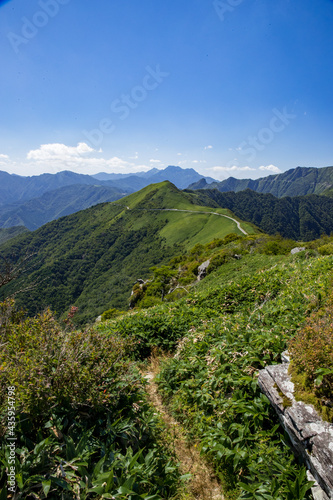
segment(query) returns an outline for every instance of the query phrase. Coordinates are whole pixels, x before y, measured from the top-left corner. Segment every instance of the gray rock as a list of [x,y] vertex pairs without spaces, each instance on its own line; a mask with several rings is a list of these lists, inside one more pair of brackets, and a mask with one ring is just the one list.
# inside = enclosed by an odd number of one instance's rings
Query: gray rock
[[203,279],[206,276],[208,267],[209,267],[210,261],[211,260],[208,260],[204,262],[198,267],[198,271],[197,280],[199,281]]
[[288,351],[284,351],[283,353],[282,351],[281,357],[282,363],[289,363],[290,361],[290,357]]
[[280,365],[269,366],[259,372],[258,383],[263,393],[268,397],[280,420],[282,425],[290,437],[295,453],[302,456],[307,467],[319,485],[323,492],[318,493],[316,498],[320,498],[319,493],[324,500],[329,499],[333,499],[333,424],[323,421],[313,406],[300,401],[296,401],[294,397],[294,385],[291,381],[288,372],[289,364],[285,363]]
[[293,248],[290,252],[291,254],[295,254],[302,251],[306,250],[306,248],[304,247],[297,247]]

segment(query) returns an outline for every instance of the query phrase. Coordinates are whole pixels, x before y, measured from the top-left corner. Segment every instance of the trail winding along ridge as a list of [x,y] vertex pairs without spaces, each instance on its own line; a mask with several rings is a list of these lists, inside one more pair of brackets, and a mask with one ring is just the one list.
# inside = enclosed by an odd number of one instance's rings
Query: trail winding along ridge
[[185,438],[185,433],[180,425],[169,413],[164,405],[158,392],[157,386],[154,382],[154,373],[150,372],[145,372],[144,377],[148,380],[147,391],[150,401],[160,415],[163,420],[169,435],[173,437],[173,441],[174,451],[180,464],[180,469],[182,474],[192,474],[192,478],[189,481],[187,487],[187,494],[186,498],[190,500],[225,500],[221,491],[221,487],[209,466],[202,459],[196,445],[192,445],[187,442]]

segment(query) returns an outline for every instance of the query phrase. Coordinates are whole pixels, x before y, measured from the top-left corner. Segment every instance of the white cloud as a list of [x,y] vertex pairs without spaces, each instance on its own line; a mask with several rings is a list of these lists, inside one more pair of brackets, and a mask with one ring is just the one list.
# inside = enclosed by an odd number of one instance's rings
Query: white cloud
[[206,146],[203,148],[206,149],[204,150],[213,149],[213,146],[211,145]]
[[150,159],[150,161],[149,159],[150,163],[161,163],[161,161],[156,159]]
[[6,168],[8,166],[9,162],[9,156],[4,154],[0,154],[0,166],[4,166]]
[[248,166],[241,167],[234,165],[232,166],[216,166],[212,167],[212,170],[215,172],[219,172],[238,171],[253,171],[256,169],[251,168]]
[[272,172],[275,173],[280,173],[282,172],[279,167],[275,166],[271,164],[272,165],[265,166],[261,166],[260,165],[259,170]]
[[[0,154],[0,166],[9,173],[26,176],[31,175],[39,175],[43,173],[50,173],[54,174],[61,171],[68,170],[79,173],[91,175],[101,172],[127,173],[150,170],[152,165],[138,165],[134,162],[128,161],[122,158],[115,156],[109,158],[101,156],[102,150],[95,150],[86,144],[81,142],[74,146],[68,146],[60,143],[46,144],[41,145],[38,149],[30,150],[23,161],[15,161],[9,158],[8,155]],[[160,169],[164,165],[158,160]],[[135,158],[128,159],[138,159],[138,154],[136,151]]]
[[78,143],[76,147],[67,146],[64,144],[57,143],[49,144],[45,144],[41,145],[39,149],[29,151],[27,155],[27,159],[30,160],[42,161],[49,160],[64,161],[81,158],[81,157],[93,152],[95,152],[92,148],[85,143],[81,142],[82,143]]

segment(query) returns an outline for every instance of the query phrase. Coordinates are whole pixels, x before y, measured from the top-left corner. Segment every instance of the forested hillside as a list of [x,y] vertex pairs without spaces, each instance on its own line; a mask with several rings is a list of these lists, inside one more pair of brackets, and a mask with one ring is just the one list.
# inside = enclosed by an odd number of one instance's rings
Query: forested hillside
[[308,241],[319,237],[323,234],[330,234],[333,230],[333,199],[325,196],[314,195],[278,198],[270,194],[257,193],[249,189],[235,193],[233,192],[222,193],[217,190],[204,189],[195,192],[203,194],[202,203],[209,203],[207,197],[214,201],[218,206],[229,209],[242,220],[248,221],[254,224],[267,234],[274,234],[278,233],[284,237],[299,240]]
[[[2,246],[3,257],[15,263],[30,255],[29,263],[20,277],[2,290],[2,294],[10,294],[20,290],[28,290],[17,295],[17,303],[28,310],[29,314],[34,314],[49,306],[61,316],[72,304],[79,307],[78,319],[83,323],[93,320],[107,308],[128,309],[130,292],[135,281],[139,278],[145,278],[149,273],[149,268],[165,261],[200,242],[206,243],[216,237],[222,237],[231,232],[241,233],[234,221],[224,217],[201,212],[217,211],[208,207],[201,207],[198,194],[181,192],[168,181],[160,184],[152,185],[117,202],[101,204],[45,225],[36,231],[18,237]],[[243,224],[244,230],[256,232],[250,224]],[[218,208],[219,214],[231,215],[228,210]]]
[[30,230],[35,230],[48,222],[90,207],[102,202],[118,200],[123,197],[124,193],[120,190],[112,187],[102,186],[93,186],[81,184],[73,184],[75,185],[65,186],[45,193],[40,197],[30,199],[21,203],[16,203],[4,206],[0,206],[0,228],[9,228],[15,226],[24,226]]

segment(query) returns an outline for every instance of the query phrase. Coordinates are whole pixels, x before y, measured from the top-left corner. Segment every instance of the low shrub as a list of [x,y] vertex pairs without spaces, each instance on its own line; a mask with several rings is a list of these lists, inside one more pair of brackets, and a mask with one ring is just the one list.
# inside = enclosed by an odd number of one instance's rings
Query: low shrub
[[101,320],[104,321],[115,318],[120,315],[124,314],[124,311],[121,311],[115,308],[111,308],[103,313],[101,317]]
[[[159,500],[174,497],[178,488],[180,475],[169,451],[160,440],[161,424],[145,400],[143,378],[129,357],[133,350],[134,340],[130,338],[108,335],[97,329],[90,329],[83,332],[74,331],[68,322],[68,329],[62,330],[49,309],[35,318],[11,321],[13,302],[0,303],[1,323],[6,326],[1,329],[0,374],[0,437],[15,436],[15,486],[13,491],[7,482],[7,472],[13,463],[7,439],[3,439],[0,451],[0,498],[7,498],[9,494],[14,498],[91,499],[114,498],[118,500],[148,498]],[[15,408],[8,411],[8,403],[14,399]],[[14,413],[15,426],[8,425]]]
[[313,404],[328,421],[333,422],[333,313],[333,297],[330,297],[327,307],[313,313],[307,321],[305,326],[301,329],[289,343],[288,347],[291,357],[290,372],[291,370],[292,380],[295,384],[295,395],[297,399]]

